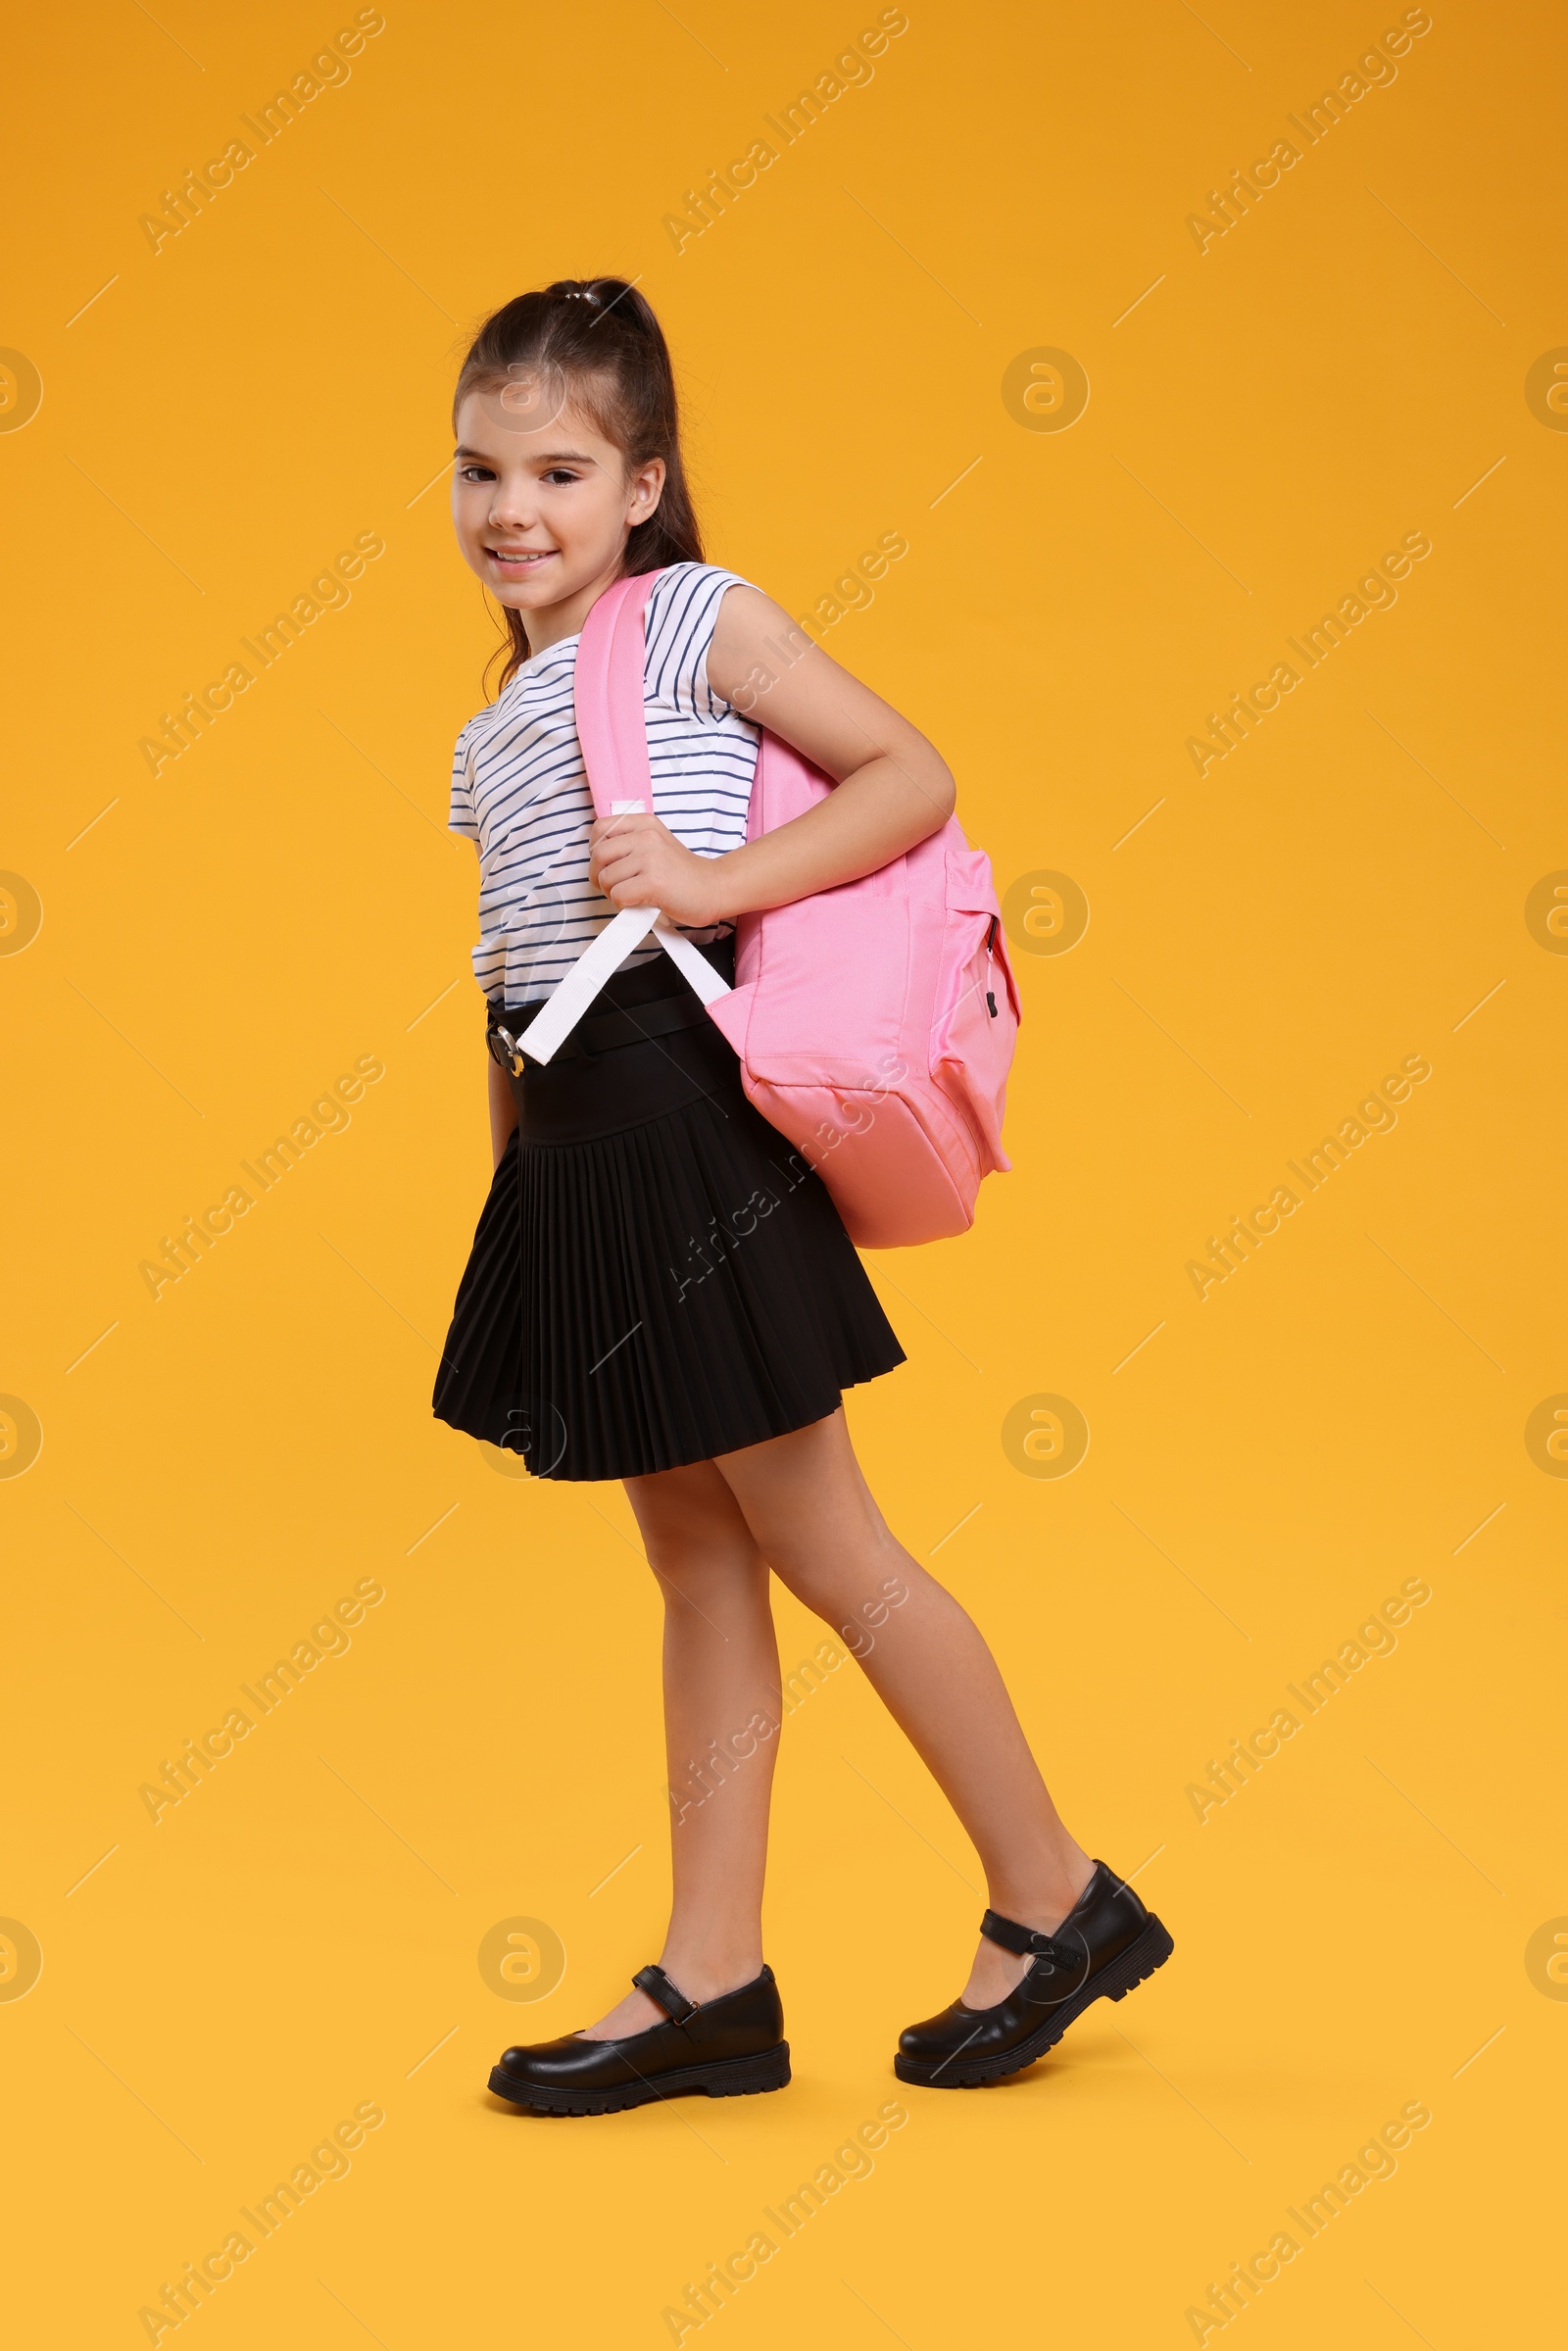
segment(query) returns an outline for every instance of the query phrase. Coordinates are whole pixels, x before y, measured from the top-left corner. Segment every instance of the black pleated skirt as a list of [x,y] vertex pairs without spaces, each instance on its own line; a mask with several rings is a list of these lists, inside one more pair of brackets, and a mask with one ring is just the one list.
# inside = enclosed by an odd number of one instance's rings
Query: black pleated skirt
[[[569,1049],[513,1081],[520,1111],[480,1216],[436,1382],[432,1409],[445,1423],[522,1456],[532,1475],[563,1480],[621,1479],[707,1459],[810,1424],[837,1409],[844,1389],[893,1370],[905,1357],[823,1183],[744,1097],[734,1051],[705,1017],[700,1025],[578,1057]],[[686,983],[663,956],[612,977],[587,1018],[687,993]],[[501,1015],[515,1034],[537,1006]],[[728,942],[705,952],[727,973]]]

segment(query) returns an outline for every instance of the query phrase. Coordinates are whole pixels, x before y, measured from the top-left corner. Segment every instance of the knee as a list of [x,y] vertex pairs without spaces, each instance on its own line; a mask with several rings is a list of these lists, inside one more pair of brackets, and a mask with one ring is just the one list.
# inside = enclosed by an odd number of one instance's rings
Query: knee
[[673,1472],[641,1483],[640,1492],[628,1485],[646,1558],[668,1601],[676,1592],[687,1595],[702,1586],[715,1589],[740,1577],[765,1574],[758,1550],[738,1513],[713,1506],[713,1498],[699,1481],[681,1482],[681,1473]]
[[790,1592],[826,1624],[855,1656],[863,1656],[874,1646],[877,1633],[909,1598],[920,1572],[898,1545],[890,1542],[885,1552],[870,1553],[848,1563],[797,1552],[787,1543],[778,1544],[766,1554],[774,1573]]
[[687,1591],[704,1584],[721,1584],[747,1573],[762,1573],[760,1557],[753,1546],[729,1529],[662,1519],[643,1523],[641,1531],[647,1564],[667,1593],[672,1585]]
[[834,1573],[832,1566],[808,1549],[798,1548],[787,1541],[764,1541],[761,1548],[771,1571],[792,1594],[824,1621],[830,1621],[837,1607],[842,1579]]

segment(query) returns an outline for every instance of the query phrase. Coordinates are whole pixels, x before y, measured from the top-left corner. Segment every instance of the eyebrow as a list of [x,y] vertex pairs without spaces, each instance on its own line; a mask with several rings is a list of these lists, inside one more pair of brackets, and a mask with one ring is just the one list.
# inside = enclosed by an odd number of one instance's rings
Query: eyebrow
[[[592,465],[598,463],[585,453],[573,451],[563,451],[552,453],[534,453],[530,462],[554,465],[568,461],[579,464]],[[462,445],[455,450],[455,460],[469,458],[488,465],[494,462],[487,453]]]

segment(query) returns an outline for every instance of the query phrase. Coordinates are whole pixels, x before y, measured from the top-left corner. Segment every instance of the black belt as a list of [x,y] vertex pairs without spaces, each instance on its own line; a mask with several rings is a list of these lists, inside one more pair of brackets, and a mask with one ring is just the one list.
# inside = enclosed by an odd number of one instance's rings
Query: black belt
[[[573,1059],[592,1062],[601,1053],[703,1025],[708,1018],[706,1006],[695,994],[687,990],[677,995],[654,1000],[631,1008],[592,1014],[579,1021],[553,1057],[553,1063]],[[523,1054],[513,1032],[492,1016],[485,1041],[494,1059],[514,1077],[520,1076],[532,1056]]]

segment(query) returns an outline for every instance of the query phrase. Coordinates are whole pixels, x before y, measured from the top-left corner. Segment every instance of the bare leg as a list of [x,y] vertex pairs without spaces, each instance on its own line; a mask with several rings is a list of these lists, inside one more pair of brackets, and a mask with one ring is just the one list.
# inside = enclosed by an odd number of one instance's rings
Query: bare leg
[[[768,1571],[731,1491],[710,1462],[626,1481],[626,1490],[665,1600],[663,1679],[667,1767],[671,1796],[673,1909],[660,1963],[680,1990],[702,2002],[753,1981],[762,1969],[760,1921],[770,1790],[782,1708],[778,1656],[768,1593]],[[663,2019],[661,2009],[635,1989],[587,2033],[599,2039],[642,2031]]]
[[[898,1543],[881,1515],[854,1456],[842,1410],[809,1427],[720,1458],[714,1465],[733,1494],[757,1545],[788,1588],[847,1640],[873,1686],[934,1775],[974,1843],[985,1871],[992,1908],[1048,1933],[1060,1923],[1090,1880],[1094,1864],[1064,1828],[1038,1770],[993,1656],[964,1609]],[[962,1997],[975,2007],[995,2004],[1014,1986],[1031,1963],[983,1939]],[[889,1606],[894,1587],[908,1597]]]

